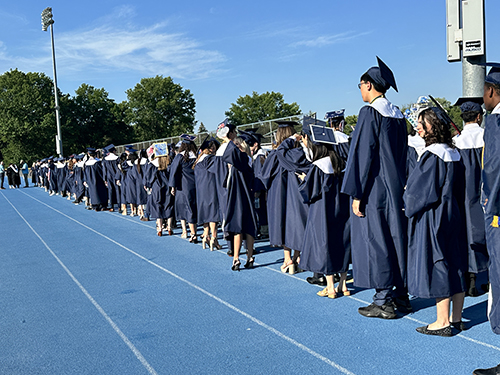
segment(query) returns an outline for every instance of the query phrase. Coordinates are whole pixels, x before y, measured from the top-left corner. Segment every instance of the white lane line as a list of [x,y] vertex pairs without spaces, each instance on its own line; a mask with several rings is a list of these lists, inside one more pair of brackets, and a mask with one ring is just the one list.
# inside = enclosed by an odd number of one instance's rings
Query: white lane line
[[28,222],[24,217],[3,193],[2,194],[4,197],[26,224],[39,239],[51,254],[75,283],[84,294],[120,337],[150,374],[158,375],[157,373],[140,352],[106,313],[103,309],[97,302],[76,278],[66,266]]
[[[46,206],[55,211],[85,227],[94,232],[106,238],[138,256],[143,259],[160,268],[162,267],[159,266],[138,254],[117,243],[113,240],[98,232],[97,232],[83,224],[43,202],[22,191],[20,191],[24,194]],[[456,335],[456,336],[479,345],[498,351],[500,351],[500,347],[495,346],[472,338],[465,336],[461,333]],[[408,315],[402,316],[404,318],[422,325],[428,325],[429,323],[424,322],[414,318]],[[348,298],[352,299],[365,304],[369,306],[370,302],[365,301],[354,296],[348,296]],[[294,275],[284,274],[288,277],[307,283],[307,281]],[[283,274],[281,271],[274,268],[267,266],[263,267],[267,269],[273,271],[277,273]],[[132,220],[127,220],[137,224],[144,225],[142,223]],[[225,252],[221,250],[216,251],[222,254],[225,254]],[[259,263],[254,263],[257,265]]]
[[[26,195],[51,209],[89,230],[113,243],[150,264],[186,284],[243,316],[252,321],[258,325],[274,334],[332,367],[347,375],[356,375],[350,371],[318,353],[277,330],[258,319],[234,306],[195,284],[187,280],[139,254],[120,243],[84,224],[43,202],[27,194]],[[54,253],[55,258],[62,264]],[[73,279],[73,277],[68,271],[67,271]],[[80,288],[84,291],[83,287]]]

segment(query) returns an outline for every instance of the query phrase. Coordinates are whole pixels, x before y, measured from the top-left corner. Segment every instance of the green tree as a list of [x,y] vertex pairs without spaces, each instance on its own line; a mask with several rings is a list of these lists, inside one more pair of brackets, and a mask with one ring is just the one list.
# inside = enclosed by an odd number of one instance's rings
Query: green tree
[[208,131],[204,125],[203,122],[201,122],[199,127],[198,129],[198,133],[207,133]]
[[224,113],[233,125],[239,125],[280,118],[290,116],[297,115],[301,113],[299,105],[295,102],[290,104],[284,102],[283,96],[281,93],[271,92],[260,94],[254,91],[251,95],[241,96],[237,99],[236,103],[232,103],[230,109]]
[[350,135],[354,129],[356,125],[358,116],[356,115],[345,116],[345,121],[344,132],[348,135]]
[[171,77],[157,76],[153,78],[144,78],[132,89],[127,90],[128,104],[128,123],[133,126],[136,140],[150,140],[178,135],[182,133],[191,133],[194,131],[195,115],[195,101],[189,89],[183,89],[181,85],[174,83]]
[[121,144],[128,142],[132,137],[132,129],[124,121],[125,115],[123,107],[115,103],[114,100],[109,98],[107,93],[104,88],[98,89],[86,84],[82,84],[75,92],[75,96],[64,100],[67,104],[68,111],[67,120],[63,128],[63,141],[66,145],[67,152],[76,153],[83,151],[86,147],[104,147],[110,143]]
[[25,73],[15,69],[0,75],[0,147],[4,158],[7,163],[11,162],[18,163],[20,159],[30,161],[55,153],[55,144],[56,126],[54,106],[53,83],[51,79],[42,73]]

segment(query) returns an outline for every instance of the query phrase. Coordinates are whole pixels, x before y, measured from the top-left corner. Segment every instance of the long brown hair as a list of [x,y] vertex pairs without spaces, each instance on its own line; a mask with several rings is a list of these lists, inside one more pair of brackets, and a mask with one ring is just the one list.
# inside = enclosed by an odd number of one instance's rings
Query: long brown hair
[[284,127],[278,127],[276,134],[276,144],[272,147],[274,148],[278,148],[278,147],[283,141],[291,136],[296,133],[296,132],[293,126],[286,126]]
[[160,156],[155,159],[158,159],[158,169],[159,171],[166,170],[170,164],[170,157],[167,155],[163,155],[165,156]]

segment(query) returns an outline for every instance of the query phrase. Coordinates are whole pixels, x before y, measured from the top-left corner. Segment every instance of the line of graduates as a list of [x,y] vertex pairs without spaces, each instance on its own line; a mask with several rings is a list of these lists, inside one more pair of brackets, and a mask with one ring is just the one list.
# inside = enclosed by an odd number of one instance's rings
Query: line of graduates
[[[203,227],[202,248],[221,249],[217,236],[219,225],[233,260],[231,270],[239,271],[242,245],[247,249],[245,268],[252,268],[255,260],[254,241],[260,235],[269,236],[270,245],[283,248],[285,258],[280,271],[293,274],[298,268],[315,273],[308,282],[326,286],[317,295],[333,299],[351,293],[346,284],[348,270],[351,262],[355,287],[376,289],[372,304],[359,308],[359,314],[368,317],[393,319],[412,310],[408,295],[436,300],[437,316],[436,322],[416,329],[420,333],[447,337],[467,328],[461,316],[466,291],[471,295],[478,295],[474,282],[476,274],[488,269],[487,234],[480,194],[485,174],[481,175],[481,153],[484,143],[483,139],[481,98],[463,98],[458,101],[465,124],[463,132],[452,139],[449,118],[439,107],[425,107],[418,115],[417,135],[408,135],[404,114],[384,96],[391,87],[397,90],[394,74],[378,57],[378,64],[362,75],[358,86],[366,106],[361,108],[355,129],[350,139],[339,130],[344,112],[327,113],[331,127],[305,117],[299,135],[296,131],[300,124],[290,121],[279,121],[272,150],[268,153],[261,148],[261,135],[254,129],[237,132],[235,126],[225,121],[218,126],[217,135],[222,142],[210,137],[198,148],[191,136],[183,135],[176,147],[151,147],[138,153],[129,145],[121,156],[112,145],[106,147],[102,156],[92,149],[67,161],[52,157],[41,161],[35,169],[38,184],[52,194],[68,194],[77,204],[85,200],[87,208],[97,210],[117,208],[123,214],[139,215],[142,220],[156,219],[158,235],[172,234],[177,221],[181,223],[182,237],[198,243],[198,225]],[[500,277],[490,275],[490,281],[499,284]],[[490,183],[490,189],[498,188],[496,183]],[[491,219],[498,224],[498,214]]]

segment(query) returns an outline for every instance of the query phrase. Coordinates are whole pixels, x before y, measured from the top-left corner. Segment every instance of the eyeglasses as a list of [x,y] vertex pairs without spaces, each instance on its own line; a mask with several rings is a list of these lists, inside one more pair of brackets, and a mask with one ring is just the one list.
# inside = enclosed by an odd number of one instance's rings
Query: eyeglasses
[[364,82],[360,82],[358,85],[358,89],[362,89],[361,88],[362,85],[368,83],[366,82],[362,81]]

